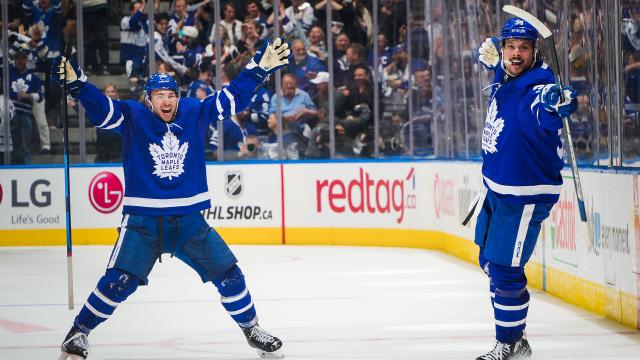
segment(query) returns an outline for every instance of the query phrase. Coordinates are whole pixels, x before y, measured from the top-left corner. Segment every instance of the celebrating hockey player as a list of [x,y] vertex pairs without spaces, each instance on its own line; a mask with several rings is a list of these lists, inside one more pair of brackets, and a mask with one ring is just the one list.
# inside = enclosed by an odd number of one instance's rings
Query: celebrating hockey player
[[497,341],[492,351],[476,359],[479,360],[520,359],[530,357],[532,352],[524,332],[530,296],[526,288],[527,282],[524,267],[533,252],[542,222],[558,200],[562,185],[563,151],[560,136],[563,118],[577,109],[576,93],[568,86],[561,89],[555,84],[554,73],[540,60],[536,46],[538,33],[534,27],[520,18],[512,18],[506,22],[498,39],[487,38],[479,50],[479,61],[495,73],[482,139],[483,177],[487,191],[476,223],[475,242],[480,247],[479,264],[489,277]]
[[144,102],[112,100],[87,81],[83,71],[72,61],[60,56],[53,62],[52,79],[60,83],[65,82],[69,93],[78,100],[86,110],[93,125],[119,134],[123,140],[123,164],[125,179],[125,195],[123,201],[123,217],[118,237],[106,270],[75,319],[72,327],[61,346],[62,353],[59,359],[86,359],[90,351],[87,337],[93,329],[112,315],[116,308],[141,285],[148,284],[148,276],[157,259],[161,262],[161,254],[169,253],[181,260],[196,271],[204,282],[213,282],[221,295],[222,305],[241,328],[249,344],[264,358],[283,358],[281,340],[260,328],[252,299],[234,254],[215,230],[206,223],[200,211],[211,207],[205,168],[206,133],[210,122],[229,117],[247,107],[255,89],[280,67],[288,64],[289,45],[278,37],[273,43],[266,43],[236,78],[227,86],[201,101],[194,98],[180,98],[178,84],[174,78],[164,73],[157,73],[150,76],[146,85]]

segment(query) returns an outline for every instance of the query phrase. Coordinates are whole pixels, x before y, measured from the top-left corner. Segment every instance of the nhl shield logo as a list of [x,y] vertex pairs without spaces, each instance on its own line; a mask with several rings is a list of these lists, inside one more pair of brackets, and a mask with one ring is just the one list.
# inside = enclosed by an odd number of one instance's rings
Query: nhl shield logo
[[225,173],[225,191],[226,195],[232,198],[236,198],[242,195],[243,188],[242,177],[242,173],[238,170],[233,170]]

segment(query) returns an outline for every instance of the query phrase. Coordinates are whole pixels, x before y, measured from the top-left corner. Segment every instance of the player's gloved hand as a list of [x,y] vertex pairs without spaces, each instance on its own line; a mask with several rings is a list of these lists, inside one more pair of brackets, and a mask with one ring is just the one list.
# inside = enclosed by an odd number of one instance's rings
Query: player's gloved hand
[[562,87],[562,98],[559,86],[555,84],[549,84],[544,87],[541,92],[540,97],[541,102],[546,110],[550,112],[554,112],[558,114],[562,117],[566,117],[577,110],[578,105],[576,97],[577,93],[573,88],[567,85]]
[[282,38],[276,38],[274,42],[272,43],[267,42],[259,49],[249,63],[244,67],[248,70],[250,70],[252,75],[255,80],[261,83],[267,80],[268,76],[289,63],[288,58],[291,52],[289,48],[289,44]]
[[489,70],[495,70],[498,65],[500,58],[499,51],[498,53],[499,45],[499,40],[495,37],[490,38],[486,38],[484,42],[481,45],[478,51],[480,56],[478,58],[482,65]]
[[[63,81],[66,81],[66,87],[70,95],[75,97],[84,86],[87,80],[86,76],[82,70],[74,60],[69,60],[62,56],[58,56],[52,61],[51,79],[62,87]],[[65,77],[65,68],[66,70],[66,80]]]

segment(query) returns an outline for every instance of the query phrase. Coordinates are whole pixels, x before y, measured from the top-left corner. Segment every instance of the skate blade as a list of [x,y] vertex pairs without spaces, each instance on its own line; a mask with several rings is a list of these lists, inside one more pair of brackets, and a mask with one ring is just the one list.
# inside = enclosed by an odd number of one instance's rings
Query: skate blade
[[62,352],[58,359],[59,360],[84,360],[84,358],[78,355],[69,354],[65,352]]
[[283,359],[285,356],[281,349],[279,349],[273,352],[268,352],[258,349],[256,349],[258,356],[262,358],[275,359]]

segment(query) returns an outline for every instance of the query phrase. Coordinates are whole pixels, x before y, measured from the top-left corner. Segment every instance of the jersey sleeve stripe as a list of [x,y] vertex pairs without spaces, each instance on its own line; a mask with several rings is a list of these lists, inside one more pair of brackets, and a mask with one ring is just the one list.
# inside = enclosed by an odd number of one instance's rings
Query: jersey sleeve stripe
[[229,100],[230,107],[231,111],[231,114],[236,114],[235,98],[234,97],[227,89],[226,87],[222,89],[225,95],[226,95]]
[[107,97],[109,106],[109,112],[106,117],[104,121],[99,125],[97,127],[101,128],[107,125],[111,119],[113,115],[114,111],[114,107],[113,102],[110,98]]
[[99,127],[107,130],[113,129],[117,127],[122,123],[124,119],[124,115],[121,115],[117,122],[109,126],[105,127]]

